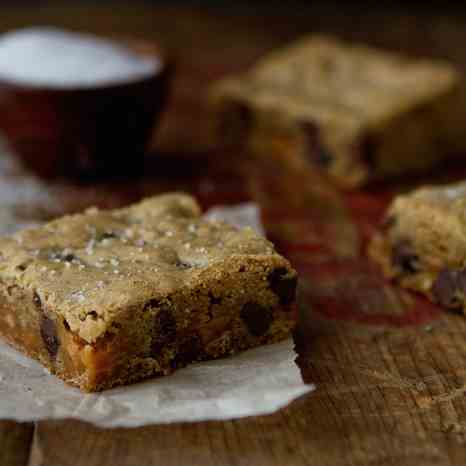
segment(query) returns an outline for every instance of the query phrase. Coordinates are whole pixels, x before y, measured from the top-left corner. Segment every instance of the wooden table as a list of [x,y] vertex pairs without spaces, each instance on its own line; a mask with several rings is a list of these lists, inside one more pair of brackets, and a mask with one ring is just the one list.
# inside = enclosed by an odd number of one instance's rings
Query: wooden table
[[[273,415],[226,422],[212,422],[127,429],[105,430],[75,421],[39,422],[34,425],[0,421],[0,464],[40,466],[251,465],[314,465],[319,466],[366,465],[457,465],[466,463],[466,321],[461,316],[445,313],[434,306],[385,282],[364,256],[364,248],[393,193],[412,185],[408,180],[343,196],[310,173],[278,173],[270,166],[252,168],[245,180],[232,161],[236,154],[220,154],[206,144],[201,92],[209,81],[228,72],[242,69],[261,53],[306,31],[326,31],[411,53],[448,58],[465,68],[466,19],[454,11],[448,14],[405,7],[367,11],[367,5],[328,4],[262,15],[250,6],[246,14],[227,12],[141,6],[93,7],[51,6],[26,10],[1,8],[0,30],[35,23],[49,23],[107,34],[127,35],[158,40],[180,57],[174,95],[158,136],[157,153],[149,160],[146,178],[95,186],[62,186],[68,211],[90,204],[119,205],[161,190],[180,186],[199,195],[204,205],[252,198],[261,203],[269,233],[301,272],[301,321],[297,334],[298,362],[306,381],[317,383],[317,390]],[[181,176],[173,167],[185,167]]]

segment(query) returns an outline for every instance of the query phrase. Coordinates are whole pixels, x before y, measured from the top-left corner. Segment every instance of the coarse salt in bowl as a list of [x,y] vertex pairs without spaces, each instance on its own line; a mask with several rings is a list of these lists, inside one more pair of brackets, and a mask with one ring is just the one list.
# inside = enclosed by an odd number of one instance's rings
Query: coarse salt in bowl
[[53,28],[29,28],[6,33],[0,39],[0,79],[30,86],[65,89],[76,88],[85,88],[115,84],[147,78],[157,72],[162,67],[158,57],[143,57],[112,41],[87,34],[70,32]]
[[115,41],[91,35],[44,27],[13,31],[0,36],[0,129],[4,132],[13,151],[19,155],[28,166],[43,175],[88,174],[110,175],[120,172],[125,174],[137,165],[165,100],[170,72],[164,56],[156,45],[148,42]]

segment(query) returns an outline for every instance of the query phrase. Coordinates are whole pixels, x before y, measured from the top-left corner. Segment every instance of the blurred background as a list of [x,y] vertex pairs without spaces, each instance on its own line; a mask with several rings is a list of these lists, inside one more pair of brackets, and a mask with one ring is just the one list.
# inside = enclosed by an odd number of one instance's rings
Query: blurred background
[[[80,187],[74,182],[63,181],[43,184],[33,192],[49,190],[51,185],[58,194],[53,196],[60,199],[59,208],[46,208],[54,212],[43,214],[44,219],[65,211],[74,211],[93,203],[105,206],[121,205],[156,192],[174,188],[185,189],[197,194],[205,205],[217,202],[235,202],[249,198],[251,190],[237,173],[239,154],[219,154],[209,142],[205,103],[205,92],[211,82],[225,75],[244,70],[266,52],[309,32],[322,32],[416,56],[446,59],[466,69],[466,8],[458,2],[415,2],[324,1],[195,1],[119,1],[109,0],[91,1],[3,0],[1,4],[0,32],[31,26],[55,26],[109,37],[143,41],[161,47],[175,65],[170,93],[160,123],[153,132],[145,163],[144,176],[136,181],[132,178],[109,182],[82,180]],[[29,172],[5,163],[0,156],[0,185],[17,185],[18,176],[33,176]],[[27,215],[42,215],[43,210],[32,207],[27,200]],[[127,163],[130,168],[133,162],[129,153]],[[6,197],[5,188],[0,197]]]
[[[465,7],[459,2],[390,1],[386,2],[354,1],[236,1],[226,0],[182,1],[126,1],[103,0],[48,1],[2,0],[0,20],[0,31],[31,25],[50,24],[103,34],[124,35],[156,40],[177,54],[179,67],[178,79],[182,80],[181,73],[185,68],[202,74],[201,84],[221,74],[244,68],[262,52],[308,31],[324,31],[410,53],[447,58],[463,66],[466,62],[463,44],[466,44],[466,24]],[[224,54],[230,54],[230,60],[223,60]]]
[[173,97],[158,133],[158,148],[165,150],[199,151],[206,148],[205,123],[201,117],[203,91],[212,80],[229,73],[244,69],[264,52],[307,32],[324,32],[414,55],[447,59],[466,68],[466,55],[463,48],[466,43],[466,7],[459,2],[390,1],[386,2],[354,1],[245,1],[217,0],[191,1],[187,0],[153,1],[77,0],[72,1],[24,0],[3,0],[1,5],[0,32],[20,27],[39,25],[52,25],[109,36],[137,38],[154,41],[163,46],[176,61],[176,72]]

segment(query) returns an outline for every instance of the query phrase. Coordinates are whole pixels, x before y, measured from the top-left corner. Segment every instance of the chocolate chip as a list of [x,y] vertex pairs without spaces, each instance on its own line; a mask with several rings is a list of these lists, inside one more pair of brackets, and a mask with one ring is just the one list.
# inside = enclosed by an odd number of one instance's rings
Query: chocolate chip
[[201,341],[198,335],[194,335],[187,337],[179,343],[177,353],[173,361],[172,362],[172,366],[175,368],[184,366],[189,363],[194,361],[199,360],[202,352],[202,346]]
[[98,319],[98,313],[94,310],[91,311],[86,314],[86,319],[88,316],[91,317],[91,319],[96,320]]
[[159,299],[154,298],[150,300],[144,305],[144,310],[147,310],[152,308],[156,308],[161,306],[161,303]]
[[309,122],[302,122],[300,125],[305,141],[305,153],[308,158],[312,163],[325,168],[333,161],[333,157],[323,145],[319,136],[319,132],[317,126]]
[[267,308],[257,303],[253,302],[247,302],[241,310],[240,316],[245,323],[250,333],[255,336],[261,336],[267,332],[273,319],[272,312]]
[[377,162],[377,140],[375,136],[371,134],[367,134],[362,140],[359,146],[360,155],[361,161],[365,164],[368,169],[373,170],[376,168]]
[[55,359],[60,345],[57,333],[55,324],[53,320],[44,315],[43,315],[41,319],[40,328],[40,333],[45,346],[50,356],[50,358]]
[[49,354],[51,359],[55,359],[58,352],[59,345],[60,345],[54,321],[45,315],[42,307],[42,303],[40,298],[37,292],[34,292],[33,297],[33,303],[40,313],[41,314],[40,321],[40,331],[41,337],[47,350]]
[[209,298],[211,305],[217,305],[222,303],[222,299],[218,297],[216,297],[211,293],[213,292],[209,292]]
[[463,270],[451,270],[446,268],[441,270],[434,283],[432,289],[432,293],[437,302],[444,307],[457,308],[462,306],[466,289],[466,272]]
[[415,253],[413,248],[409,241],[405,240],[401,240],[393,246],[392,251],[392,263],[394,267],[398,268],[401,272],[411,274],[418,272],[420,270],[419,257]]
[[154,355],[158,354],[164,346],[173,342],[176,338],[177,331],[176,330],[176,321],[171,311],[167,308],[162,308],[157,313],[154,319],[153,330],[153,338],[151,346],[151,353]]
[[289,276],[289,272],[285,267],[281,267],[276,269],[269,273],[268,278],[271,290],[279,297],[279,301],[281,305],[287,305],[293,303],[295,300],[296,294],[297,280],[297,276]]

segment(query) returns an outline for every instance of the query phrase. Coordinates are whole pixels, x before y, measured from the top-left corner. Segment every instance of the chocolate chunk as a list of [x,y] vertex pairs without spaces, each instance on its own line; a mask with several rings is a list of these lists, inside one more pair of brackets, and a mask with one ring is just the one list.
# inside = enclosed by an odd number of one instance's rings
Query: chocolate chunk
[[161,303],[159,299],[154,298],[150,300],[144,305],[144,310],[147,310],[153,308],[161,307]]
[[362,140],[359,146],[360,154],[361,161],[365,164],[368,169],[372,170],[376,169],[377,165],[377,159],[376,155],[377,151],[377,146],[376,137],[371,134],[367,134]]
[[305,153],[307,157],[313,164],[326,168],[333,161],[333,157],[323,145],[320,139],[319,134],[318,128],[313,124],[309,122],[302,122],[300,126],[304,135],[306,148],[305,149]]
[[272,322],[273,318],[271,310],[257,303],[253,302],[248,302],[242,307],[240,315],[245,323],[250,333],[255,336],[261,336],[265,334],[268,330]]
[[56,326],[53,320],[44,315],[43,315],[41,319],[40,328],[40,333],[45,346],[49,354],[51,359],[55,359],[60,345],[56,329]]
[[57,355],[60,344],[57,333],[56,328],[55,322],[44,314],[41,300],[37,292],[34,292],[33,297],[33,303],[38,310],[41,314],[40,323],[40,334],[46,348],[49,354],[51,359],[55,359],[56,355]]
[[179,343],[177,353],[171,365],[175,368],[182,367],[189,363],[200,359],[202,351],[202,346],[201,341],[198,335],[194,335],[187,337]]
[[392,263],[394,267],[398,268],[401,272],[411,274],[418,272],[420,270],[419,257],[416,255],[412,246],[407,240],[402,240],[397,243],[393,246],[392,253]]
[[98,313],[94,310],[92,310],[86,314],[86,319],[88,316],[93,320],[97,320],[98,318]]
[[325,149],[321,148],[320,148],[316,154],[316,159],[317,163],[321,165],[326,167],[329,166],[333,158]]
[[434,283],[432,289],[432,293],[437,302],[444,307],[455,308],[462,307],[464,301],[464,297],[466,289],[466,272],[463,270],[451,270],[446,268],[441,270]]
[[176,321],[170,309],[166,308],[162,308],[157,313],[154,320],[153,331],[153,338],[151,348],[151,354],[155,355],[159,353],[163,347],[175,341],[177,332],[176,329]]
[[209,292],[209,298],[211,305],[216,305],[221,304],[222,300],[221,298],[217,297],[216,297],[211,293],[213,292]]
[[288,270],[283,267],[275,269],[268,275],[268,279],[270,287],[275,294],[279,297],[279,301],[281,305],[287,305],[293,303],[295,300],[296,294],[297,280],[297,276],[288,276]]

